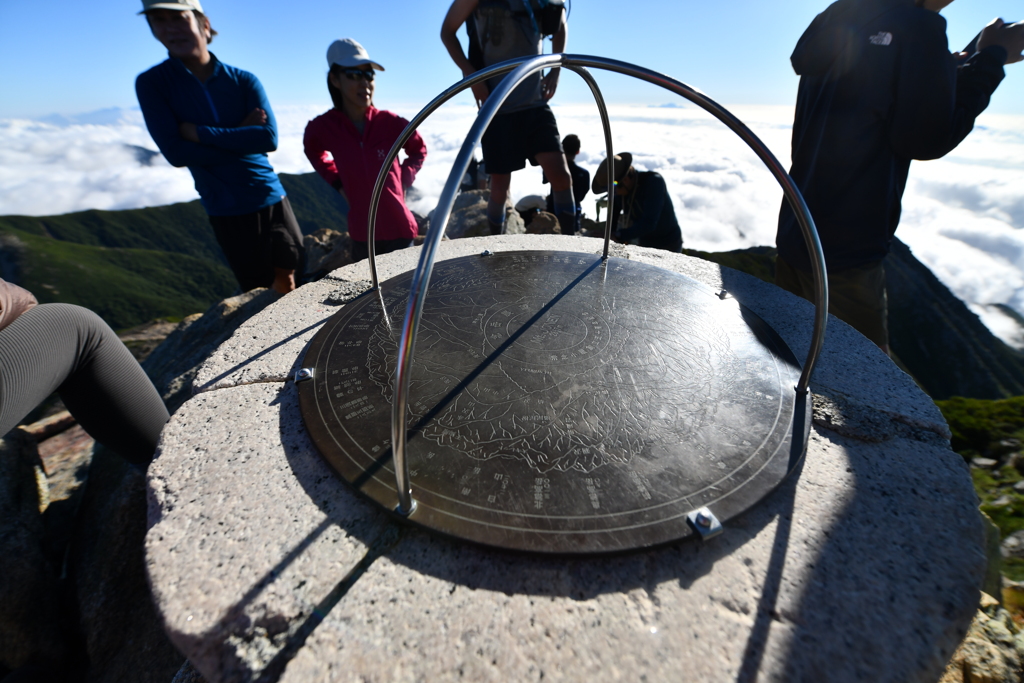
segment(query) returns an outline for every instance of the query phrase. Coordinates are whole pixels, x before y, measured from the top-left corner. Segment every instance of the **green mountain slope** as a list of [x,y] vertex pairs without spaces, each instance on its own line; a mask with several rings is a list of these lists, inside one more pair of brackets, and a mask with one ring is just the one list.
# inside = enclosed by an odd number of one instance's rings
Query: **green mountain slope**
[[[0,232],[16,231],[51,238],[57,241],[98,247],[144,249],[183,254],[225,263],[206,214],[197,200],[165,206],[116,211],[92,210],[45,217],[15,216],[0,216]],[[317,175],[312,173],[299,175],[280,174],[281,179],[303,234],[310,234],[321,228],[347,229],[347,205],[344,199]]]
[[[206,216],[198,202],[126,211],[88,211],[48,217],[0,216],[0,277],[27,287],[43,302],[60,301],[76,303],[98,311],[116,330],[130,327],[157,317],[181,317],[204,309],[236,291],[236,283],[224,263]],[[892,350],[923,388],[936,400],[958,395],[992,399],[1024,394],[1024,356],[994,337],[976,316],[897,240],[887,262]],[[304,234],[323,228],[347,230],[345,201],[315,174],[280,175]],[[762,247],[723,253],[686,252],[771,281],[774,275],[774,249]]]
[[344,198],[315,173],[298,175],[278,174],[281,180],[303,234],[308,235],[320,229],[327,228],[347,233],[347,221],[348,205]]
[[[32,291],[41,302],[65,302],[85,306],[97,312],[115,329],[129,328],[157,317],[180,317],[203,310],[236,291],[237,285],[223,258],[206,215],[198,201],[165,206],[121,211],[94,210],[44,217],[0,216],[0,276]],[[304,235],[324,227],[346,231],[347,206],[343,198],[315,174],[280,176]]]
[[[231,295],[238,287],[228,267],[217,262],[192,256],[144,249],[107,248],[63,242],[47,237],[9,230],[3,237],[3,250],[17,252],[18,276],[15,281],[33,293],[41,303],[63,302],[84,306],[93,310],[115,329],[127,328],[158,317],[181,317],[207,308],[211,303]],[[6,269],[0,276],[8,280]]]

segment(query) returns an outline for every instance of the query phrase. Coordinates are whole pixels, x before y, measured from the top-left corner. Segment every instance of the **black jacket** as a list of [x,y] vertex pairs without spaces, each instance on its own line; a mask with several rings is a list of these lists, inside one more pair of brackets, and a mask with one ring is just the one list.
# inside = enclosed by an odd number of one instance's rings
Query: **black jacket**
[[[1006,53],[1002,47],[988,47],[959,67],[947,47],[945,18],[935,12],[915,6],[914,0],[838,0],[817,16],[802,36],[790,60],[801,77],[793,129],[791,175],[803,194],[819,232],[829,270],[841,270],[863,265],[885,257],[898,222],[911,159],[937,159],[952,150],[971,131],[976,116],[984,110],[1002,77]],[[795,268],[810,271],[810,261],[800,228],[785,199],[780,214],[777,238],[778,253]]]
[[[567,163],[571,178],[574,201],[577,207],[582,206],[582,201],[586,196],[590,190],[591,184],[589,171],[579,166],[572,160],[567,159]],[[552,194],[548,194],[546,198],[547,209],[551,214],[555,214]],[[546,184],[550,183],[545,174],[542,174],[542,183]]]
[[[665,182],[661,175],[653,171],[637,172],[636,185],[632,193],[624,197],[615,195],[613,214],[613,230],[618,241],[646,247],[668,250],[677,253],[681,251],[682,243],[681,231],[674,212],[674,207]],[[618,230],[620,211],[624,211],[628,217],[628,227]]]

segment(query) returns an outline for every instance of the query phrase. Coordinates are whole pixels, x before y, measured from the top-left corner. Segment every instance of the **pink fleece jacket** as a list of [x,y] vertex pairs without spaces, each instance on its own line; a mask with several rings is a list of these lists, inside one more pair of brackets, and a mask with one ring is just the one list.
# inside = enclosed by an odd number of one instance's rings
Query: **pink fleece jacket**
[[[349,202],[348,227],[351,240],[367,242],[369,204],[376,179],[387,153],[408,122],[394,113],[370,107],[367,111],[364,130],[361,136],[352,122],[342,111],[332,109],[310,121],[306,127],[304,137],[305,153],[315,169],[332,187],[343,189]],[[426,145],[417,131],[404,147],[407,157],[400,167],[397,160],[392,164],[380,201],[375,236],[376,240],[413,239],[417,233],[416,221],[405,204],[403,187],[411,186],[426,157]]]
[[19,316],[36,305],[37,301],[31,293],[24,289],[0,279],[0,330],[12,322]]

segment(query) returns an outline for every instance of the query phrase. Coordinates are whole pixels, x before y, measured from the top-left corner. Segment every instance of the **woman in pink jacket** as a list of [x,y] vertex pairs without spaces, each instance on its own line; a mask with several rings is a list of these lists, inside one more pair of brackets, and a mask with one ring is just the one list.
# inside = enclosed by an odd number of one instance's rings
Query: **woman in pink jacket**
[[[304,136],[305,153],[317,172],[333,187],[345,196],[349,204],[348,227],[352,245],[352,261],[362,260],[368,256],[368,212],[373,188],[384,159],[408,122],[394,113],[375,108],[372,101],[375,71],[385,69],[370,59],[365,49],[356,41],[347,38],[333,42],[327,53],[329,68],[327,83],[335,107],[307,123]],[[416,132],[404,147],[407,157],[400,167],[396,159],[389,171],[378,210],[375,237],[375,254],[381,254],[411,246],[417,233],[417,223],[404,201],[405,191],[413,182],[426,157],[426,146],[421,136]]]

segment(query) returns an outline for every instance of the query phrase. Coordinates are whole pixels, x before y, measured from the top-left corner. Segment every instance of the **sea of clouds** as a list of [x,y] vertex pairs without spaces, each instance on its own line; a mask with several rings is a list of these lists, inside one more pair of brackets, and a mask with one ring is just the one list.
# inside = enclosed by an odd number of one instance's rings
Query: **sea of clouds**
[[[977,313],[995,334],[1017,348],[1024,348],[1024,330],[1000,305],[1024,314],[1024,120],[1024,116],[981,115],[970,137],[943,160],[914,163],[904,200],[904,211],[898,235],[933,272]],[[172,168],[158,153],[137,110],[110,109],[75,117],[54,116],[36,120],[0,120],[0,214],[50,215],[92,208],[112,210],[156,206],[197,198],[188,170]],[[738,137],[703,111],[693,106],[617,106],[610,109],[616,151],[630,151],[638,168],[660,172],[668,183],[687,247],[711,252],[773,244],[781,190],[766,168]],[[477,111],[469,105],[447,105],[420,127],[428,147],[428,159],[416,182],[420,198],[411,203],[414,210],[426,215],[434,206]],[[278,172],[303,173],[312,171],[302,149],[302,134],[307,121],[322,112],[321,107],[276,107],[281,143],[270,159]],[[594,105],[562,105],[554,107],[562,133],[577,133],[583,145],[577,162],[593,171],[604,156],[602,128]],[[791,107],[736,107],[732,109],[788,168]],[[513,201],[527,194],[547,194],[539,169],[529,168],[512,176]],[[583,200],[585,213],[594,216],[593,196]],[[417,113],[413,107],[393,108],[407,118]]]

